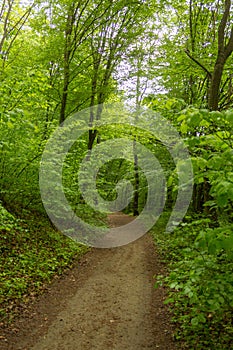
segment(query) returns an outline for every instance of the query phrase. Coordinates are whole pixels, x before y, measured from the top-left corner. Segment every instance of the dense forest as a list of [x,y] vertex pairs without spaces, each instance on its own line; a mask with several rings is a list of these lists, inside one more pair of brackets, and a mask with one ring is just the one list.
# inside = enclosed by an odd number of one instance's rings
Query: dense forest
[[[233,5],[231,0],[201,1],[192,0],[178,1],[141,0],[137,1],[91,0],[76,1],[68,0],[2,0],[0,7],[0,178],[1,306],[0,313],[3,323],[10,322],[20,309],[20,304],[39,292],[46,283],[72,265],[74,260],[90,248],[82,242],[76,242],[61,234],[47,216],[41,197],[39,179],[41,159],[47,143],[57,129],[83,110],[87,110],[89,127],[67,152],[63,167],[62,181],[66,197],[74,212],[91,225],[104,228],[107,224],[107,213],[86,202],[80,187],[78,172],[84,159],[88,160],[89,154],[97,146],[118,139],[129,139],[134,146],[139,143],[149,150],[160,163],[166,185],[166,195],[163,212],[151,231],[167,267],[167,276],[157,276],[155,287],[163,284],[170,290],[167,302],[172,308],[177,329],[176,340],[185,340],[189,349],[230,349],[233,333],[233,167]],[[100,196],[110,202],[117,199],[117,184],[123,180],[131,183],[132,195],[123,212],[136,216],[143,212],[148,196],[148,180],[141,168],[135,147],[132,160],[126,154],[128,149],[101,165],[96,180],[96,187]],[[165,142],[145,128],[137,128],[137,123],[127,125],[123,117],[105,125],[100,124],[105,105],[125,105],[125,111],[141,109],[140,119],[148,109],[153,116],[161,115],[179,134],[189,152],[193,170],[192,184],[186,176],[187,166],[183,160],[175,160]],[[192,186],[192,192],[184,218],[172,232],[166,232],[166,226],[173,212],[178,196]],[[56,184],[48,179],[48,187],[56,191]],[[92,190],[88,178],[83,186]],[[62,217],[62,206],[55,216]]]

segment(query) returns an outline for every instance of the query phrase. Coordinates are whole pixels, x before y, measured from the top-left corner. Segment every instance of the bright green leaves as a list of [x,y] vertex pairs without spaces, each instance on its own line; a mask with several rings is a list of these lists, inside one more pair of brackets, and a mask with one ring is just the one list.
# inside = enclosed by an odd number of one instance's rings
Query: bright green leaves
[[207,175],[209,179],[211,186],[210,193],[216,201],[217,206],[223,208],[231,205],[233,197],[233,180],[232,182],[233,174],[232,168],[233,160],[233,153],[231,149],[227,148],[223,153],[217,152],[210,157],[208,161],[208,170]]
[[232,204],[233,192],[232,172],[233,156],[232,148],[233,142],[233,138],[231,126],[233,114],[230,110],[223,112],[216,111],[210,112],[204,109],[199,110],[189,106],[186,110],[181,111],[179,117],[178,115],[177,120],[181,133],[187,136],[187,141],[191,153],[195,176],[194,180],[197,185],[207,182],[210,187],[209,193],[213,198],[211,205],[213,208],[215,201],[215,207],[224,208],[229,211]]
[[233,110],[227,110],[225,113],[225,118],[226,116],[225,120],[228,124],[229,122],[229,127],[232,128],[233,128]]
[[220,208],[223,208],[227,206],[229,200],[230,202],[233,198],[233,183],[226,181],[222,180],[224,181],[216,181],[213,185],[211,190],[210,193],[212,195],[216,198],[217,204]]
[[184,121],[181,123],[180,130],[182,134],[187,134],[188,130],[188,126]]
[[[201,349],[228,349],[232,340],[233,329],[231,325],[233,300],[233,218],[232,210],[233,202],[233,135],[232,131],[233,115],[232,110],[221,112],[217,111],[211,112],[204,109],[199,110],[191,106],[177,113],[171,110],[169,115],[165,109],[165,114],[171,119],[185,139],[188,146],[192,161],[194,174],[194,182],[193,201],[189,211],[195,211],[192,222],[188,216],[185,222],[181,223],[174,233],[168,236],[163,235],[159,237],[158,242],[169,264],[170,274],[162,279],[170,289],[170,293],[166,302],[172,305],[175,321],[179,324],[180,328],[177,338],[185,338],[190,348]],[[174,186],[176,178],[173,171],[168,180],[168,187]],[[209,215],[204,219],[194,220],[198,211],[200,215]],[[162,282],[160,278],[157,284]]]
[[199,110],[194,110],[194,111],[188,114],[187,123],[187,125],[191,128],[195,128],[201,126],[200,124],[201,124],[202,119],[201,112],[200,114]]
[[201,157],[192,157],[192,161],[194,169],[195,170],[197,171],[195,172],[200,172],[200,173],[206,170],[207,168],[207,164],[208,164],[207,160]]
[[205,251],[212,255],[216,255],[222,252],[223,250],[231,255],[233,252],[233,225],[229,225],[229,226],[220,227],[212,229],[208,228],[206,231],[201,230],[195,242],[195,246],[203,251]]
[[229,349],[232,339],[232,334],[233,330],[231,321],[233,301],[233,225],[216,227],[212,228],[213,221],[209,219],[192,220],[187,216],[186,220],[171,235],[164,235],[163,230],[156,227],[154,232],[157,243],[168,264],[168,269],[169,273],[165,276],[157,276],[156,286],[166,285],[171,289],[165,303],[171,306],[174,316],[173,318],[178,330],[175,338],[184,340],[187,344],[188,348],[199,349]]

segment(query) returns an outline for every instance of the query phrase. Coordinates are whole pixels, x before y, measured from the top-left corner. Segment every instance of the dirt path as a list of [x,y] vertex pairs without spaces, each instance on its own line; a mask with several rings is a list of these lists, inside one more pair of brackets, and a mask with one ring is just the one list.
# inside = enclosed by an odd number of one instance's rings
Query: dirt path
[[[49,288],[23,315],[4,335],[5,339],[0,345],[1,349],[16,350],[112,350],[132,350],[151,349],[172,350],[177,349],[172,339],[172,331],[169,321],[169,313],[163,303],[165,292],[162,287],[156,290],[152,287],[154,283],[153,275],[161,272],[162,267],[155,252],[152,240],[148,234],[140,239],[128,245],[117,248],[107,249],[93,249],[83,257],[79,265],[53,283]],[[110,218],[113,225],[120,225],[127,222],[128,217],[115,215]]]

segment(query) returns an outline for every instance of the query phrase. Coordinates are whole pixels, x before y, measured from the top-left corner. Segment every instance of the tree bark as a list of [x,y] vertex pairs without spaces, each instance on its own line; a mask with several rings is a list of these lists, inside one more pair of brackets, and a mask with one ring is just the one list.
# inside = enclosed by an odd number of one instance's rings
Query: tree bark
[[210,110],[219,110],[220,89],[222,78],[224,67],[228,58],[232,54],[233,50],[233,27],[232,25],[230,36],[227,44],[225,44],[227,40],[227,36],[226,31],[227,24],[230,17],[231,0],[225,0],[225,7],[223,16],[219,25],[218,32],[218,53],[213,72],[210,86],[209,91],[208,102],[208,106]]
[[208,105],[209,109],[212,110],[218,110],[219,102],[220,85],[221,83],[223,71],[224,70],[225,60],[223,55],[222,55],[220,56],[219,56],[214,68],[214,72],[213,73],[209,90]]

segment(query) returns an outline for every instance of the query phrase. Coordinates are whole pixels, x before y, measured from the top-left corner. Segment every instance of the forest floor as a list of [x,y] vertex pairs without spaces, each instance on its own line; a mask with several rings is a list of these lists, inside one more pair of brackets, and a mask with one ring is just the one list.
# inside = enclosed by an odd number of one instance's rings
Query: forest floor
[[[92,249],[82,257],[80,261],[71,269],[53,281],[41,295],[27,306],[21,316],[16,319],[12,325],[5,329],[0,337],[0,349],[5,350],[107,350],[136,350],[149,349],[174,350],[178,348],[173,339],[173,331],[170,321],[171,316],[166,305],[162,304],[166,297],[166,290],[162,287],[154,288],[155,280],[152,276],[162,273],[164,268],[156,251],[152,238],[148,234],[132,243],[118,248],[104,249]],[[110,216],[111,226],[120,226],[132,219],[124,214]]]

